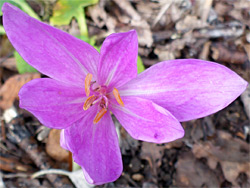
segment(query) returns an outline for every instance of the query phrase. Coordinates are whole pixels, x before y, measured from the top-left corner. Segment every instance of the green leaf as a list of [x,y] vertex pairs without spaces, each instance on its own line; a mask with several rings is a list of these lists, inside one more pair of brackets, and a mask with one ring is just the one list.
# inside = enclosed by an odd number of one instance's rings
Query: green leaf
[[2,25],[0,25],[0,35],[5,34],[5,31]]
[[142,61],[142,60],[138,54],[137,63],[138,74],[144,71],[145,69],[144,65]]
[[32,17],[37,19],[40,20],[39,16],[37,15],[25,0],[0,0],[0,16],[2,15],[2,11],[1,10],[4,3],[7,2],[13,4],[15,6],[16,6],[21,9]]
[[86,42],[92,46],[95,46],[96,40],[95,42],[95,37],[89,37],[81,35],[82,36],[76,36],[77,38]]
[[102,48],[95,45],[96,42],[95,37],[92,37],[90,38],[86,36],[80,35],[82,36],[76,36],[77,38],[84,41],[85,42],[86,42],[92,46],[99,52],[100,52],[100,48]]
[[55,6],[54,5],[53,14],[51,18],[50,17],[50,22],[52,25],[56,25],[60,26],[63,25],[69,25],[73,17],[76,18],[77,21],[79,26],[81,35],[88,36],[88,32],[86,23],[84,10],[83,8],[93,4],[95,4],[99,1],[97,0],[58,0]]
[[33,72],[39,72],[36,69],[31,66],[19,55],[17,51],[15,51],[14,54],[14,56],[16,60],[17,69],[20,74],[28,73]]

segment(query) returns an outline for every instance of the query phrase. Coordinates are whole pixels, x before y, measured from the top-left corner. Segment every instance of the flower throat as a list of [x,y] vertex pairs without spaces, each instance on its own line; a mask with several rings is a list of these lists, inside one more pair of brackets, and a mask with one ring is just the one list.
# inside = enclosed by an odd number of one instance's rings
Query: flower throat
[[[108,109],[109,102],[109,98],[111,93],[107,93],[107,87],[105,86],[101,86],[96,83],[96,81],[91,81],[93,76],[92,74],[88,73],[85,78],[85,92],[87,97],[88,97],[84,103],[83,108],[84,110],[88,110],[91,106],[98,103],[98,112],[95,117],[93,121],[94,124],[98,123],[103,116],[104,116]],[[115,88],[114,87],[112,92],[117,102],[122,106],[124,106],[124,104],[120,96],[119,91]],[[89,97],[90,94],[91,91],[94,94],[90,96]]]

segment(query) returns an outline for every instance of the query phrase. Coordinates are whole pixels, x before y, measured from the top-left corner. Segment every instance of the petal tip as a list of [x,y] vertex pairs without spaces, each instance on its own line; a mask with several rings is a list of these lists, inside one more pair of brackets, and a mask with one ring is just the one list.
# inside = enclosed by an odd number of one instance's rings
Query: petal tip
[[10,3],[6,2],[5,2],[2,7],[2,11],[4,15],[5,13],[5,12],[11,9],[18,10],[18,8]]
[[88,184],[97,185],[101,185],[107,183],[116,181],[121,175],[123,171],[123,167],[121,164],[120,169],[118,169],[115,173],[115,175],[111,175],[110,178],[109,178],[105,180],[98,181],[98,180],[93,178],[93,180],[90,176],[86,171],[82,165],[81,167],[83,171],[84,177]]
[[2,12],[5,12],[8,7],[11,7],[11,4],[6,2],[5,2],[2,7]]
[[137,34],[137,31],[134,29],[130,30],[128,32],[133,34]]

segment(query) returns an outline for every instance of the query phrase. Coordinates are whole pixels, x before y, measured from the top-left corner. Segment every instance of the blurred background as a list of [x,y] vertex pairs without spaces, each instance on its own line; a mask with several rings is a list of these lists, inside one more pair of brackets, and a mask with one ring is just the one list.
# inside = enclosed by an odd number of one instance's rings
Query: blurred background
[[[67,32],[89,43],[99,50],[104,38],[114,32],[124,32],[132,29],[136,29],[139,41],[138,73],[160,61],[183,58],[197,58],[217,62],[228,67],[250,82],[250,0],[0,0],[0,7],[6,2],[10,2],[31,16]],[[120,145],[123,159],[124,169],[120,178],[115,182],[95,187],[141,187],[145,188],[178,187],[250,187],[250,157],[249,153],[250,129],[249,121],[250,115],[250,87],[236,101],[220,112],[204,118],[182,123],[186,132],[185,137],[173,142],[160,145],[133,140],[114,118],[120,138]],[[13,48],[6,35],[0,19],[0,128],[0,188],[7,187],[94,187],[84,183],[82,175],[72,161],[72,157],[68,151],[62,149],[59,144],[60,130],[46,128],[33,116],[25,110],[19,108],[18,92],[22,85],[35,78],[46,77],[27,64]],[[49,170],[31,177],[36,171],[52,169],[62,169],[51,175]],[[0,10],[0,18],[3,16]]]

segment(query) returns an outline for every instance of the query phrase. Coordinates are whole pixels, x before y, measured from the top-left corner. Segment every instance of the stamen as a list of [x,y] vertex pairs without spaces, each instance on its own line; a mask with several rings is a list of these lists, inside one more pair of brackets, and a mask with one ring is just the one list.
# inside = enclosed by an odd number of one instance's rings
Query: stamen
[[98,112],[93,121],[94,124],[98,123],[103,116],[104,116],[107,111],[107,109],[105,108],[100,108],[102,109]]
[[90,94],[90,90],[91,82],[93,75],[89,73],[88,73],[85,78],[85,90],[86,96],[89,96]]
[[115,87],[113,90],[113,94],[117,102],[122,106],[124,106],[124,104],[120,96],[119,92]]
[[93,103],[96,99],[97,97],[93,95],[89,97],[88,97],[86,101],[84,102],[83,109],[86,110],[90,108],[93,104]]

